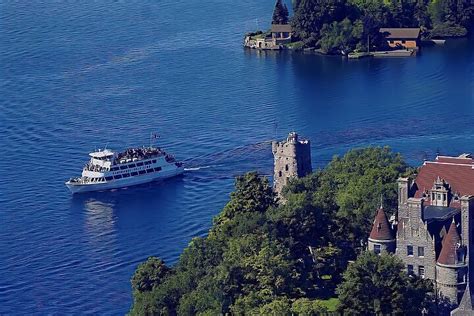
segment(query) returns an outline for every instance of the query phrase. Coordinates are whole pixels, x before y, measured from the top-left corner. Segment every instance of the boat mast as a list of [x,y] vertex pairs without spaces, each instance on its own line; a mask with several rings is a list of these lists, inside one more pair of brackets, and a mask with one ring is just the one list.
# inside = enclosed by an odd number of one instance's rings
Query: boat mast
[[150,132],[150,138],[149,140],[150,146],[149,146],[151,149],[152,145],[152,140],[155,139],[156,139],[160,136],[156,133],[152,132]]

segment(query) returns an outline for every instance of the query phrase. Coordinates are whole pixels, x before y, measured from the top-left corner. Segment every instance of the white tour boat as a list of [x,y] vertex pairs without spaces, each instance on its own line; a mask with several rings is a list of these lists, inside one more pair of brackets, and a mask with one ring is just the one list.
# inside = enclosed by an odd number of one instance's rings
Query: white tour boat
[[157,148],[151,147],[130,148],[122,152],[116,153],[108,149],[100,150],[89,154],[91,160],[84,166],[81,177],[71,179],[65,183],[72,193],[77,193],[104,190],[131,186],[180,175],[185,171],[182,163],[176,161],[174,157]]

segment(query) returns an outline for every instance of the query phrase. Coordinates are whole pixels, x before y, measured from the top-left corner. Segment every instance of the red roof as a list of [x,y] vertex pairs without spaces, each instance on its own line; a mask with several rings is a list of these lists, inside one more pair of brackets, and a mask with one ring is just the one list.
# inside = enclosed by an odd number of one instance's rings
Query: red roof
[[438,258],[438,263],[446,265],[454,265],[458,263],[457,256],[457,250],[461,243],[461,239],[458,233],[455,222],[453,220],[450,227],[448,232],[445,236],[442,241],[442,248],[440,254]]
[[390,240],[394,239],[394,235],[389,223],[386,215],[383,209],[384,208],[379,208],[374,221],[374,222],[369,238],[373,240]]
[[423,194],[426,190],[430,190],[433,186],[435,181],[439,177],[447,182],[451,186],[453,193],[457,191],[461,196],[466,195],[474,195],[474,161],[472,158],[464,156],[456,157],[447,157],[439,156],[432,162],[426,161],[420,169],[415,181],[417,185],[417,190],[415,194],[415,198],[421,198]]

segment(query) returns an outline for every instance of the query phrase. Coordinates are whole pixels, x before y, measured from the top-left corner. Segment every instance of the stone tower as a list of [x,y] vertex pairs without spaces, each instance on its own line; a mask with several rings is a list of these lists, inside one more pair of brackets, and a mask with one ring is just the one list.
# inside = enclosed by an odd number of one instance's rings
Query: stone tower
[[448,298],[453,304],[458,304],[465,289],[466,285],[468,268],[466,263],[465,248],[462,243],[453,217],[453,220],[447,233],[443,239],[442,244],[442,248],[436,264],[436,281],[439,293],[443,297]]
[[289,178],[299,177],[303,177],[312,172],[310,142],[309,140],[299,140],[297,132],[291,132],[285,141],[280,142],[274,141],[272,143],[272,150],[274,157],[274,190],[277,195],[281,197],[282,188],[288,183]]
[[384,211],[382,207],[380,207],[377,212],[370,235],[368,241],[368,250],[379,254],[383,251],[391,253],[395,252],[396,245],[396,241],[395,236],[390,224]]

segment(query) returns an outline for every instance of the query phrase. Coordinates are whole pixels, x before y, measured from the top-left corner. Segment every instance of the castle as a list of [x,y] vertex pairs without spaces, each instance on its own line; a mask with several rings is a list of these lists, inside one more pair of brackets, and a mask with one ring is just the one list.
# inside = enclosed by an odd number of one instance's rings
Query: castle
[[285,141],[280,142],[274,141],[272,143],[272,150],[274,157],[274,190],[279,197],[282,198],[281,194],[282,190],[291,178],[304,177],[312,172],[311,161],[311,154],[310,141],[305,139],[300,140],[296,132],[291,132]]
[[453,311],[450,315],[473,315],[471,291],[469,283],[471,271],[470,264],[472,260],[470,248],[473,243],[474,181],[474,159],[469,155],[464,154],[458,157],[439,156],[433,161],[426,161],[419,169],[415,179],[403,178],[398,179],[398,205],[397,220],[390,224],[382,207],[377,212],[368,241],[368,249],[377,253],[384,251],[396,254],[404,262],[408,274],[433,280],[439,303],[455,306],[459,304],[458,308]]
[[[389,222],[382,205],[377,211],[368,240],[368,250],[378,254],[384,252],[392,253],[399,257],[404,263],[408,274],[429,279],[433,281],[438,303],[450,309],[457,306],[450,315],[474,315],[474,299],[471,295],[471,284],[474,260],[474,249],[470,249],[474,242],[474,158],[470,155],[464,154],[457,157],[438,156],[434,161],[425,161],[414,178],[398,178],[398,211]],[[311,149],[309,140],[300,140],[295,132],[291,132],[285,141],[271,143],[274,157],[274,190],[280,198],[283,188],[291,178],[303,177],[311,172]]]
[[[389,222],[382,205],[377,211],[368,240],[368,250],[379,254],[383,252],[393,253],[405,263],[406,273],[433,280],[438,303],[451,308],[457,306],[450,315],[474,315],[474,306],[471,287],[472,273],[471,263],[474,263],[474,247],[471,252],[474,236],[474,158],[470,155],[464,154],[457,157],[438,156],[434,161],[425,161],[413,179],[403,178],[398,179],[398,211]],[[306,140],[299,140],[297,133],[291,132],[286,141],[271,143],[274,156],[274,190],[280,198],[283,188],[292,177],[303,177],[311,172],[311,163],[310,142]]]

